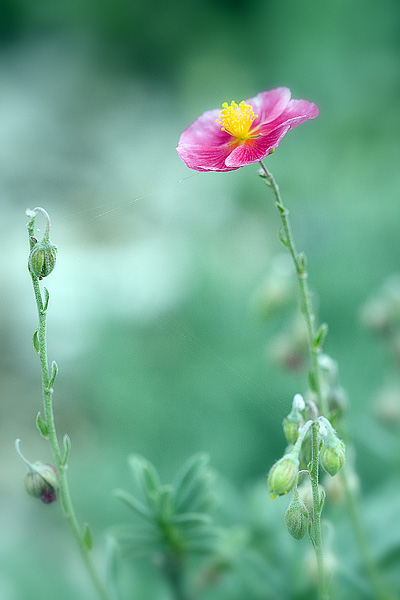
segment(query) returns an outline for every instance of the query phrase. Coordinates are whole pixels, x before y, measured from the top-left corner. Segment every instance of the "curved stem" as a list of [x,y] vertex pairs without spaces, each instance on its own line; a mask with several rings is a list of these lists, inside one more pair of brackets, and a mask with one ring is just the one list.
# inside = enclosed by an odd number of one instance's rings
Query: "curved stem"
[[262,161],[260,161],[263,176],[266,180],[273,191],[275,198],[276,204],[281,220],[284,232],[284,236],[281,240],[288,250],[292,258],[295,268],[298,282],[300,297],[300,307],[305,319],[308,335],[312,380],[313,387],[316,394],[320,411],[322,415],[328,416],[328,407],[326,399],[322,392],[322,376],[318,358],[320,351],[320,344],[316,343],[317,332],[315,324],[315,317],[311,302],[311,295],[307,280],[308,274],[306,268],[306,263],[304,255],[297,252],[291,228],[289,217],[289,212],[282,201],[278,186],[273,176],[264,165]]
[[[43,302],[38,279],[29,269],[32,280],[39,318],[39,328],[38,337],[42,379],[42,389],[44,412],[47,431],[47,438],[51,446],[58,475],[58,489],[63,511],[78,545],[81,556],[101,600],[109,600],[109,596],[96,570],[84,539],[83,533],[76,516],[70,493],[67,475],[67,465],[61,452],[56,429],[52,400],[53,390],[50,385],[51,381],[48,366],[46,330],[46,322],[48,294],[45,303]],[[35,214],[40,209],[36,208],[31,216],[31,220],[28,224],[28,231],[30,238],[31,250],[34,244],[32,240],[33,236]],[[40,210],[43,214],[48,215],[44,210]],[[47,224],[49,225],[49,220],[47,215]],[[48,234],[48,227],[45,232]]]

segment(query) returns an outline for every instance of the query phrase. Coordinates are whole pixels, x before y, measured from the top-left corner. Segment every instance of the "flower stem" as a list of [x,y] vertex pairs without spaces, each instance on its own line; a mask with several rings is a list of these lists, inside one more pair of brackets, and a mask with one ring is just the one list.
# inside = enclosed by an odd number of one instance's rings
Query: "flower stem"
[[319,408],[322,415],[328,416],[328,407],[326,399],[322,392],[322,376],[318,358],[320,351],[320,345],[317,339],[317,333],[314,314],[311,301],[311,295],[307,281],[308,275],[306,268],[306,261],[303,253],[298,253],[295,244],[291,228],[289,217],[289,211],[283,204],[278,186],[273,176],[264,165],[262,161],[260,163],[263,177],[266,181],[268,186],[272,188],[275,198],[275,203],[280,216],[284,233],[281,236],[281,241],[287,248],[292,258],[295,267],[298,283],[300,295],[300,307],[305,319],[308,335],[308,341],[310,357],[312,385],[316,394]]
[[[283,233],[280,237],[282,242],[288,250],[292,258],[295,268],[298,282],[300,297],[300,307],[305,319],[308,335],[308,342],[311,367],[310,371],[312,384],[317,397],[318,406],[322,415],[328,415],[328,407],[326,399],[322,392],[322,377],[318,357],[320,350],[320,345],[317,341],[317,333],[314,314],[311,301],[311,295],[307,280],[308,274],[306,268],[306,262],[304,254],[299,254],[296,248],[289,218],[289,212],[283,203],[278,186],[273,176],[260,160],[261,174],[268,186],[272,188],[275,198],[275,203],[281,219],[283,229]],[[312,528],[313,534],[312,538],[316,555],[318,574],[318,592],[319,600],[327,600],[328,596],[324,568],[321,528],[321,519],[322,505],[320,501],[318,485],[319,455],[318,423],[314,422],[312,426],[312,458],[310,474],[313,498],[313,524]]]
[[310,477],[312,489],[313,505],[312,530],[312,539],[316,556],[318,577],[318,600],[328,600],[328,595],[326,577],[324,566],[321,529],[321,515],[323,502],[321,502],[318,483],[319,477],[319,451],[318,422],[316,421],[311,425],[312,435],[312,456],[310,473]]
[[[308,286],[305,256],[298,253],[294,241],[289,218],[289,212],[283,204],[278,186],[273,176],[260,160],[261,169],[260,173],[268,186],[272,188],[282,223],[284,235],[279,237],[291,255],[296,271],[300,295],[300,305],[307,325],[312,381],[313,387],[316,394],[319,408],[321,415],[329,418],[329,408],[325,396],[322,392],[322,376],[318,356],[322,345],[318,340],[318,334],[315,323],[315,316],[312,308],[310,291]],[[370,581],[378,600],[393,600],[387,593],[379,572],[374,564],[369,551],[366,534],[357,509],[354,493],[349,487],[346,470],[342,470],[341,475],[346,493],[347,505],[365,569],[369,576]],[[323,571],[322,546],[319,552],[316,547],[319,577],[320,582]],[[314,511],[318,497],[318,478],[316,484],[312,477]],[[317,511],[317,521],[320,520],[321,510]],[[314,437],[313,439],[313,453],[314,451]]]
[[[70,493],[67,476],[67,462],[66,447],[62,453],[58,439],[55,422],[52,399],[53,393],[52,383],[55,376],[49,374],[47,351],[46,324],[48,297],[48,293],[45,289],[45,302],[42,297],[38,277],[29,269],[32,280],[39,320],[38,341],[38,350],[41,366],[43,403],[46,429],[46,436],[51,447],[58,475],[58,489],[63,511],[78,545],[81,556],[101,600],[109,600],[109,596],[97,572],[84,539],[84,535],[76,516]],[[47,223],[45,235],[48,234],[50,223],[47,213],[42,209],[36,208],[31,215],[31,219],[28,224],[28,231],[30,238],[30,249],[36,244],[33,238],[35,212],[41,212],[45,216]]]

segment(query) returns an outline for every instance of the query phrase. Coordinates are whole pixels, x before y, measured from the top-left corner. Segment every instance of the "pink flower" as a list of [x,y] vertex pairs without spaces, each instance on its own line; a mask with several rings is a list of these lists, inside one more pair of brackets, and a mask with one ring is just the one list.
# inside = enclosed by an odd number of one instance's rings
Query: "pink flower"
[[192,123],[181,135],[176,149],[180,157],[189,168],[199,171],[216,171],[221,172],[234,170],[246,165],[258,162],[263,159],[277,146],[288,130],[318,115],[318,109],[315,104],[304,100],[291,99],[291,93],[288,88],[282,87],[261,93],[254,97],[242,102],[238,105],[233,101],[230,106],[224,102],[222,111],[216,109],[205,112]]

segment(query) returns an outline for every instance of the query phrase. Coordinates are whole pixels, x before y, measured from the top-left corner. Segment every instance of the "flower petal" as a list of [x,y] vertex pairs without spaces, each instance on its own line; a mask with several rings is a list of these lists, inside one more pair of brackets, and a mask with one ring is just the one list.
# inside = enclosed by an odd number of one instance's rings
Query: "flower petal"
[[231,151],[232,147],[233,146],[225,144],[220,146],[184,144],[180,144],[176,149],[183,162],[190,168],[199,171],[217,171],[221,172],[233,170],[239,168],[235,166],[227,166],[225,162]]
[[318,107],[313,103],[303,100],[291,99],[284,111],[271,123],[268,123],[270,127],[280,126],[281,124],[286,123],[290,125],[290,129],[300,124],[309,119],[312,119],[317,117],[319,113]]
[[222,130],[220,125],[215,122],[221,114],[221,110],[215,109],[205,112],[192,123],[181,135],[178,144],[178,148],[184,144],[215,146],[220,145],[232,140],[232,137],[226,132]]
[[241,145],[236,147],[228,156],[225,161],[226,166],[237,168],[263,160],[270,152],[271,148],[276,148],[281,140],[289,129],[289,125],[285,124],[275,129],[267,135],[254,138]]
[[258,117],[253,123],[253,127],[257,127],[257,125],[268,123],[275,120],[284,110],[290,101],[291,95],[291,90],[283,86],[269,91],[262,92],[253,98],[246,100],[246,103],[250,104]]

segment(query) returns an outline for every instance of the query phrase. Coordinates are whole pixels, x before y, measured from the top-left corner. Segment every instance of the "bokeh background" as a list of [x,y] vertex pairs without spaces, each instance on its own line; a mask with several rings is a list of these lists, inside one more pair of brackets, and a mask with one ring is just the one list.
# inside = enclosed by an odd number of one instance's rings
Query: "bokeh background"
[[[330,325],[325,350],[340,364],[340,380],[350,399],[345,425],[354,447],[354,462],[361,481],[361,509],[376,557],[391,588],[399,595],[400,527],[400,435],[395,391],[389,427],[381,418],[374,398],[385,383],[397,385],[398,365],[387,343],[363,327],[360,309],[392,273],[399,273],[400,10],[398,0],[271,1],[267,0],[101,1],[2,0],[0,11],[0,176],[2,278],[0,374],[1,379],[0,596],[5,600],[94,598],[57,504],[46,506],[24,494],[24,467],[14,453],[14,439],[22,438],[22,451],[33,460],[51,461],[49,449],[35,429],[35,417],[41,407],[39,363],[30,343],[37,319],[27,264],[26,208],[42,206],[52,215],[52,240],[59,247],[56,271],[45,282],[50,292],[49,357],[60,365],[54,397],[59,432],[71,435],[70,483],[80,521],[88,520],[94,531],[99,564],[104,563],[104,534],[112,524],[130,521],[129,511],[112,495],[115,487],[131,487],[126,456],[139,452],[154,463],[166,483],[193,452],[206,451],[218,475],[221,495],[220,519],[225,525],[265,537],[257,571],[227,576],[206,599],[310,598],[301,561],[310,543],[291,540],[281,520],[289,500],[270,501],[265,482],[270,465],[285,451],[280,421],[288,413],[293,393],[307,391],[305,370],[288,371],[277,358],[291,307],[263,319],[256,307],[260,288],[282,250],[277,237],[278,220],[271,194],[258,178],[256,166],[225,174],[190,173],[174,151],[180,134],[202,111],[282,85],[290,87],[294,97],[317,102],[321,116],[290,132],[268,163],[288,205],[298,246],[307,253],[310,279],[321,319]],[[327,514],[333,524],[332,549],[340,558],[333,593],[341,600],[370,597],[345,508],[330,507]],[[127,592],[126,598],[172,598],[158,578],[136,576],[138,594]],[[263,564],[274,564],[275,580],[264,579]]]

